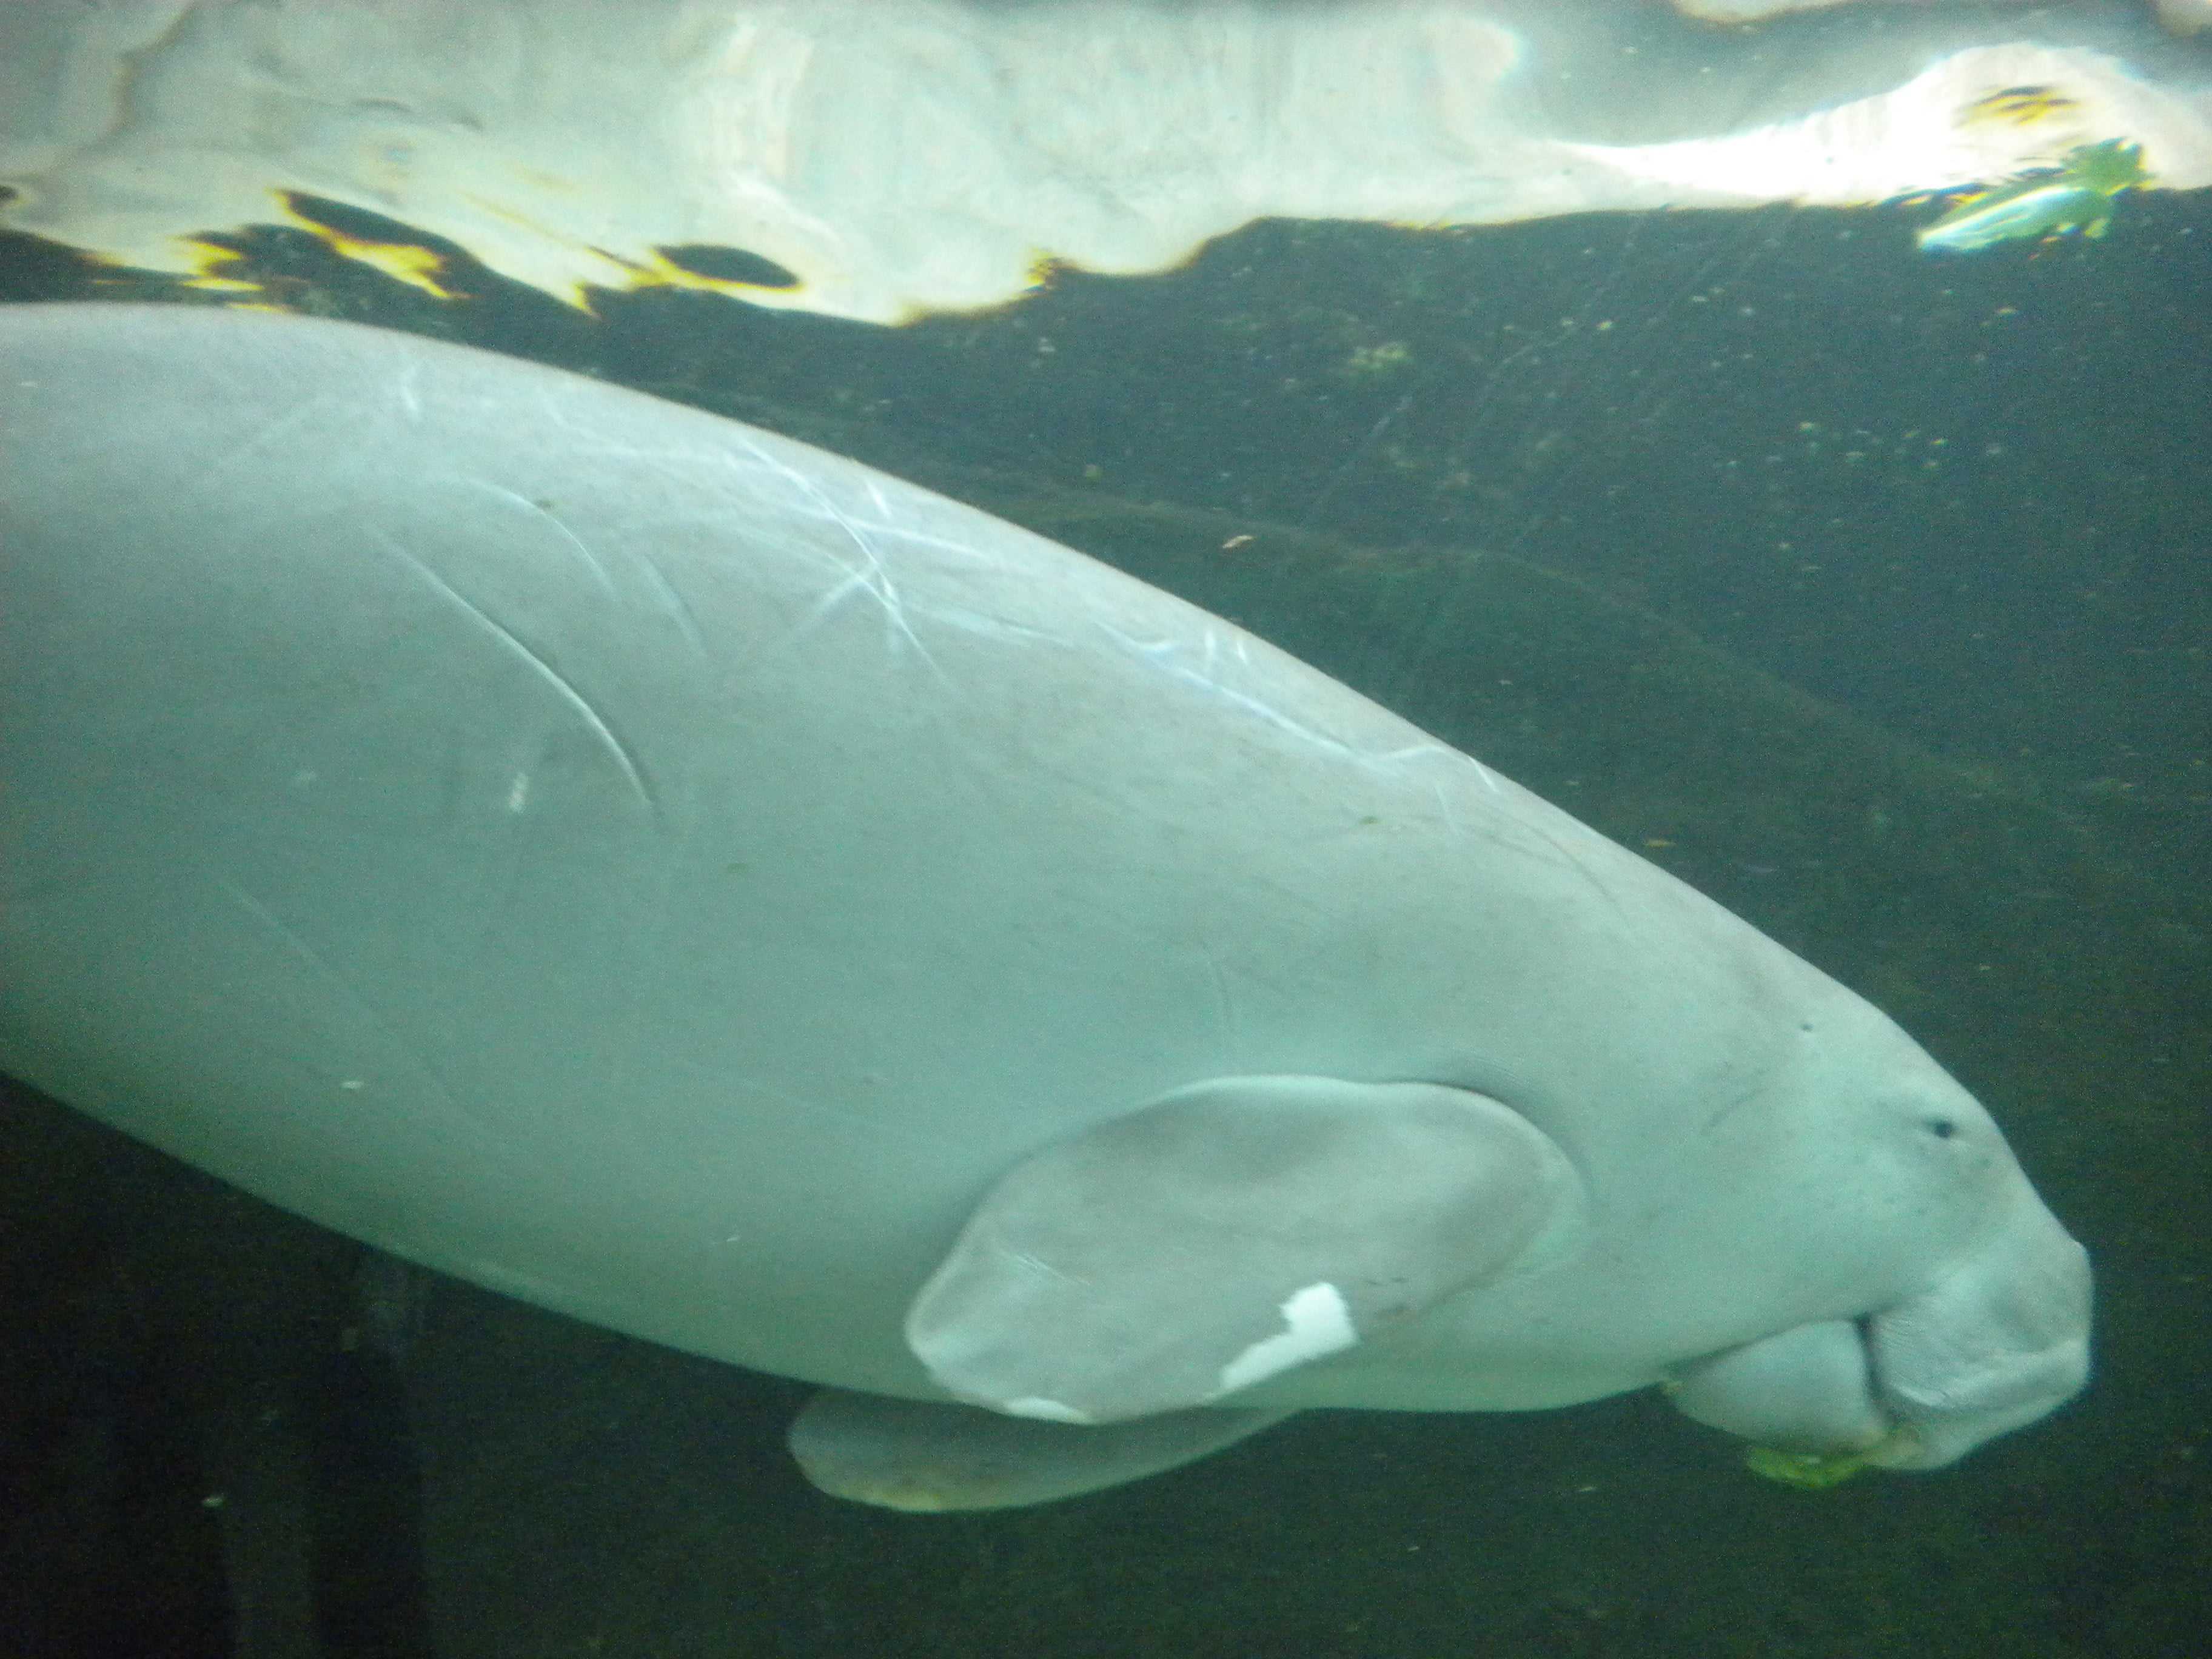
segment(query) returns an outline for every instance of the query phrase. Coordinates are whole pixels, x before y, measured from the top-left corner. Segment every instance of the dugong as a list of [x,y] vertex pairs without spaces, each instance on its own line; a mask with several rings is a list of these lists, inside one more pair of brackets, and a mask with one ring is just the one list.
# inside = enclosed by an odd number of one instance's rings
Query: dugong
[[2085,1382],[2091,1285],[2085,1254],[2040,1202],[1984,1109],[1877,1010],[1693,890],[1440,741],[1238,629],[1066,549],[827,453],[571,374],[353,325],[191,307],[53,305],[0,310],[0,1067],[275,1203],[404,1257],[645,1339],[823,1385],[792,1434],[806,1473],[841,1496],[914,1510],[1025,1504],[1174,1466],[1304,1407],[1446,1411],[1540,1408],[1662,1384],[1690,1414],[1777,1451],[1924,1469],[2050,1412]]

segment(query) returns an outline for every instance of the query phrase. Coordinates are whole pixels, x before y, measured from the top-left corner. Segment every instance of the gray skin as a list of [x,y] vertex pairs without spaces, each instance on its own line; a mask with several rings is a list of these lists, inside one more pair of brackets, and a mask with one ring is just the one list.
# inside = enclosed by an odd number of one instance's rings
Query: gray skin
[[331,323],[179,308],[52,306],[0,310],[1,563],[0,1066],[287,1208],[411,1260],[651,1340],[830,1386],[793,1432],[803,1465],[830,1491],[908,1508],[1035,1502],[1167,1467],[1304,1406],[1475,1411],[1548,1407],[1664,1382],[1705,1421],[1789,1448],[1927,1468],[2053,1409],[2086,1377],[2089,1273],[1981,1108],[1878,1011],[1669,876],[1334,682],[1219,620],[1063,548],[832,455],[598,382],[444,344]]

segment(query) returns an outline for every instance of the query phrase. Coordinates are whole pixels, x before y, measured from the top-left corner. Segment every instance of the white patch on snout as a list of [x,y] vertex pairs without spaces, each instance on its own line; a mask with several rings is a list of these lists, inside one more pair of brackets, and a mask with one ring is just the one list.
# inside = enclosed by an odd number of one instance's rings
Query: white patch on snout
[[1220,1388],[1208,1398],[1215,1398],[1249,1386],[1292,1367],[1352,1346],[1358,1340],[1346,1302],[1334,1285],[1323,1281],[1300,1289],[1279,1305],[1287,1328],[1251,1345],[1220,1370]]
[[1091,1425],[1095,1419],[1080,1409],[1046,1397],[1024,1396],[1004,1402],[1000,1408],[1006,1414],[1032,1419],[1079,1425]]

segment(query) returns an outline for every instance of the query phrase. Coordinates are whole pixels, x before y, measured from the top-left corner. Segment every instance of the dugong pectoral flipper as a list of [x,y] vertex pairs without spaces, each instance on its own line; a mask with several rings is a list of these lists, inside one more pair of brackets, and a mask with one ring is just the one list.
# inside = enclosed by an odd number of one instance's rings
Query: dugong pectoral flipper
[[1014,1415],[1089,1425],[1203,1406],[1287,1370],[1340,1351],[1529,1259],[1539,1242],[1556,1242],[1580,1214],[1578,1180],[1559,1148],[1518,1113],[1481,1093],[1425,1083],[1370,1084],[1309,1076],[1212,1079],[1041,1151],[997,1182],[914,1304],[905,1328],[911,1349],[950,1393]]
[[796,1418],[788,1433],[788,1448],[810,1481],[830,1495],[895,1510],[919,1512],[1006,1508],[1054,1501],[1134,1481],[1200,1458],[1272,1425],[1291,1413],[1279,1409],[1194,1409],[1097,1426],[1073,1425],[1013,1417],[975,1407],[903,1400],[828,1388],[816,1395]]

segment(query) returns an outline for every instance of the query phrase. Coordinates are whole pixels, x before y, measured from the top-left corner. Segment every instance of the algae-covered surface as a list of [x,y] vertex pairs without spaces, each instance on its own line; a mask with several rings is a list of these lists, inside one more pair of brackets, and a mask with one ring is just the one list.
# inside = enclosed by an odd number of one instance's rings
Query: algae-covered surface
[[[2204,1102],[2212,1097],[2212,689],[2209,690],[2212,216],[2180,198],[2136,212],[2106,240],[1937,269],[1918,259],[1902,216],[1765,214],[1583,222],[1468,236],[1261,226],[1171,276],[1124,283],[1073,277],[1008,312],[880,331],[683,297],[610,301],[592,319],[480,278],[458,305],[393,287],[276,232],[245,248],[284,302],[538,355],[795,433],[968,499],[1227,614],[1454,742],[1695,884],[1889,1009],[1993,1109],[2043,1194],[2097,1260],[2100,1375],[2081,1402],[1946,1472],[1796,1491],[1750,1475],[1731,1447],[1646,1395],[1536,1416],[1309,1415],[1174,1475],[1033,1512],[917,1519],[839,1505],[804,1485],[780,1445],[800,1388],[667,1352],[425,1275],[362,1271],[361,1252],[19,1092],[0,1115],[1,1454],[11,1496],[0,1576],[9,1653],[256,1654],[980,1656],[2020,1656],[2194,1655],[2212,1613],[2212,1159]],[[146,294],[151,288],[12,245],[0,297]]]

